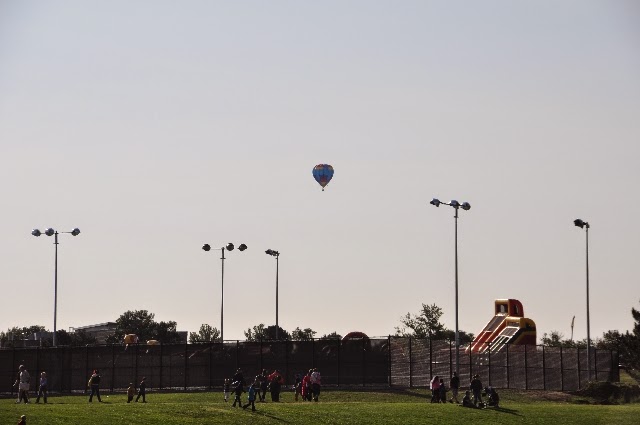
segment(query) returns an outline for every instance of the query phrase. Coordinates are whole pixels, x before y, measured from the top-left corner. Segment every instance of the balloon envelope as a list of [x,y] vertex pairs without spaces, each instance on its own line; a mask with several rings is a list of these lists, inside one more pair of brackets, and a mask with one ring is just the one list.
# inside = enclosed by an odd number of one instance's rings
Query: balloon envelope
[[330,182],[334,174],[334,170],[332,166],[327,164],[318,164],[313,169],[313,175],[316,181],[322,186],[323,190],[326,185]]

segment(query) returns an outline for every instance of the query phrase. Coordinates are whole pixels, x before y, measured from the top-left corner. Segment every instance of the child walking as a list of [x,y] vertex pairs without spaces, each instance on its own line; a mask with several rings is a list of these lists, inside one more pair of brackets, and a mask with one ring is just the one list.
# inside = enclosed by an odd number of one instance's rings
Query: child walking
[[236,407],[236,402],[239,408],[240,407],[242,406],[241,398],[241,395],[244,391],[243,387],[242,382],[238,381],[234,381],[232,385],[233,385],[234,389],[234,393],[235,397],[232,407]]
[[228,402],[229,393],[230,389],[230,381],[227,377],[224,381],[223,387],[224,401],[227,402]]
[[247,404],[242,406],[244,410],[245,409],[250,406],[252,407],[252,411],[255,411],[255,402],[257,389],[259,388],[259,385],[257,381],[253,381],[255,382],[249,387],[248,392],[248,402]]

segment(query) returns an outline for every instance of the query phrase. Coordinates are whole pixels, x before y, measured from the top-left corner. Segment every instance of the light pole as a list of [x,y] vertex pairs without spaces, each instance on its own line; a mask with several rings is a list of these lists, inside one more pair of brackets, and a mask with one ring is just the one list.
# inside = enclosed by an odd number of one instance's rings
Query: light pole
[[[50,236],[55,236],[54,240],[55,250],[55,254],[54,285],[54,319],[53,334],[52,343],[55,348],[57,345],[57,340],[56,336],[57,330],[57,284],[58,266],[57,268],[58,258],[58,238],[59,232],[51,228],[47,228],[44,233],[45,235]],[[61,233],[68,233],[74,236],[76,236],[81,233],[79,228],[75,228],[69,232],[60,232]],[[33,229],[31,233],[34,236],[38,237],[42,235],[42,232],[38,229]]]
[[[222,255],[221,258],[222,265],[221,272],[221,316],[220,335],[220,339],[223,344],[224,342],[223,332],[224,314],[224,270],[225,250],[229,251],[233,251],[235,247],[233,243],[228,243],[227,245],[215,250],[221,250]],[[208,244],[204,244],[201,248],[205,251],[209,251],[213,248]],[[239,251],[243,251],[247,249],[247,245],[241,243],[238,248]]]
[[280,253],[277,251],[270,249],[268,249],[264,252],[267,254],[275,257],[276,259],[276,327],[275,336],[277,341],[279,339],[278,334],[279,330],[278,319],[278,277],[279,261],[279,257]]
[[587,326],[587,351],[588,373],[588,379],[591,380],[591,351],[590,328],[590,321],[589,298],[589,252],[588,245],[589,241],[588,234],[590,226],[589,223],[579,219],[574,220],[574,225],[581,228],[585,228],[586,238],[586,304]]
[[459,348],[460,344],[459,337],[459,331],[458,296],[458,214],[460,207],[467,212],[471,207],[468,202],[463,202],[461,205],[457,200],[453,200],[448,203],[440,201],[436,197],[429,202],[438,208],[442,204],[452,206],[455,210],[455,216],[454,214],[455,222],[455,337],[456,359],[456,372],[460,374],[459,365]]

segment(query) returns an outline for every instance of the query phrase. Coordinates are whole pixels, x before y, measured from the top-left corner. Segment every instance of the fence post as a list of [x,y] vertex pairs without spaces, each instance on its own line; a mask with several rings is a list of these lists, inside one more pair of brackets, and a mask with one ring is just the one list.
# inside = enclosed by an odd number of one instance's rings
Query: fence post
[[595,381],[598,381],[598,369],[597,354],[597,350],[595,347],[593,350],[594,354],[593,359],[594,357],[594,371]]
[[506,374],[507,384],[507,388],[510,388],[510,376],[509,371],[510,373],[509,356],[509,344],[507,344],[505,345],[506,351]]
[[581,389],[581,377],[580,358],[580,349],[578,348],[576,348],[577,352],[577,358],[578,376],[578,389]]
[[527,349],[528,345],[524,345],[524,360],[525,384],[525,390],[528,390],[528,372]]
[[159,361],[160,369],[159,381],[158,388],[160,389],[164,388],[162,387],[163,367],[163,344],[164,343],[160,342],[160,357]]
[[409,340],[409,385],[411,389],[413,386],[412,380],[413,374],[413,370],[412,345],[412,338],[410,335]]
[[[389,387],[391,387],[392,381],[391,382],[392,374],[392,365],[391,344],[391,337],[392,336],[388,335],[387,350],[388,348],[388,383]],[[613,359],[611,363],[613,364]]]
[[[338,347],[338,364],[337,383],[338,387],[340,385],[341,367],[341,355],[342,345],[340,340],[337,341]],[[312,348],[314,347],[313,342],[314,341],[312,338]]]
[[546,366],[545,351],[545,347],[543,344],[542,349],[542,359],[543,379],[543,390],[546,390]]
[[285,340],[284,343],[285,361],[285,376],[289,377],[289,373],[288,348],[288,340]]
[[488,378],[489,386],[491,386],[491,350],[492,352],[491,342],[489,342],[488,345],[488,349],[489,353],[488,358]]
[[428,338],[429,344],[429,379],[430,381],[433,377],[433,373],[432,368],[433,364],[432,353],[432,342],[431,333],[429,333],[429,340]]
[[561,387],[561,391],[564,391],[564,372],[563,355],[562,346],[560,346],[560,367]]
[[137,385],[138,381],[138,368],[139,348],[139,343],[136,343],[135,348],[135,361],[134,380],[134,389]]
[[40,347],[36,347],[36,372],[35,374],[36,388],[38,388],[39,376],[40,372],[39,370],[40,366]]
[[[60,366],[61,376],[66,376],[66,374],[64,368],[64,357],[65,349],[56,348],[56,352],[62,351],[62,355],[60,355],[60,361],[61,365]],[[64,380],[60,378],[60,391],[62,392],[64,389]],[[70,386],[70,391],[72,390],[72,386]]]
[[[470,346],[469,349],[469,380],[471,380],[473,376],[473,372],[472,357],[472,351]],[[459,347],[456,347],[456,350],[459,350]],[[458,351],[456,354],[459,355]]]
[[315,368],[315,338],[312,338],[312,367]]
[[113,392],[114,387],[115,371],[115,345],[112,344],[111,346],[112,350],[112,365],[110,391],[112,394]]
[[184,389],[186,392],[187,387],[187,383],[188,359],[188,343],[185,343],[185,347],[184,356],[185,360],[184,361]]
[[362,338],[362,379],[363,387],[365,387],[366,383],[366,351],[365,338]]
[[259,362],[260,365],[259,369],[262,370],[264,369],[263,364],[263,339],[264,338],[260,337],[259,342],[259,347],[260,351]]
[[[86,373],[90,370],[89,365],[89,350],[88,346],[89,345],[85,346],[85,373]],[[86,394],[87,387],[85,386],[83,387],[85,388],[84,393]],[[91,376],[91,374],[89,371],[89,375]]]
[[449,340],[449,366],[450,376],[452,376],[453,366],[452,346],[452,342],[453,341]]
[[236,340],[236,371],[239,367],[239,340]]
[[209,342],[209,389],[211,390],[213,387],[213,358],[213,342],[211,339]]

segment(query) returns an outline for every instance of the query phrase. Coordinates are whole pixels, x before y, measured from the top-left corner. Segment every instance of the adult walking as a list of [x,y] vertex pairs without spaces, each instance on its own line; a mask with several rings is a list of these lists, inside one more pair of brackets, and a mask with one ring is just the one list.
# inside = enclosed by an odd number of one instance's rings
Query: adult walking
[[19,399],[18,403],[20,403],[20,400],[23,400],[25,404],[29,403],[28,393],[30,386],[30,376],[24,365],[19,365],[19,381],[18,385],[19,395]]
[[313,394],[313,398],[314,402],[318,402],[319,397],[321,388],[321,375],[317,368],[314,368],[312,373],[311,374],[310,378],[311,388]]
[[99,386],[101,381],[101,376],[98,369],[94,369],[92,374],[88,382],[91,391],[89,399],[89,402],[92,402],[93,397],[95,394],[99,402],[102,402],[99,390]]
[[146,403],[146,377],[143,377],[139,385],[139,388],[137,396],[135,402],[139,402],[138,401],[142,396],[142,403]]
[[312,394],[311,385],[310,378],[311,380],[311,375],[313,371],[310,369],[307,373],[303,378],[301,386],[302,386],[301,393],[302,391],[302,397],[303,401],[311,401]]

